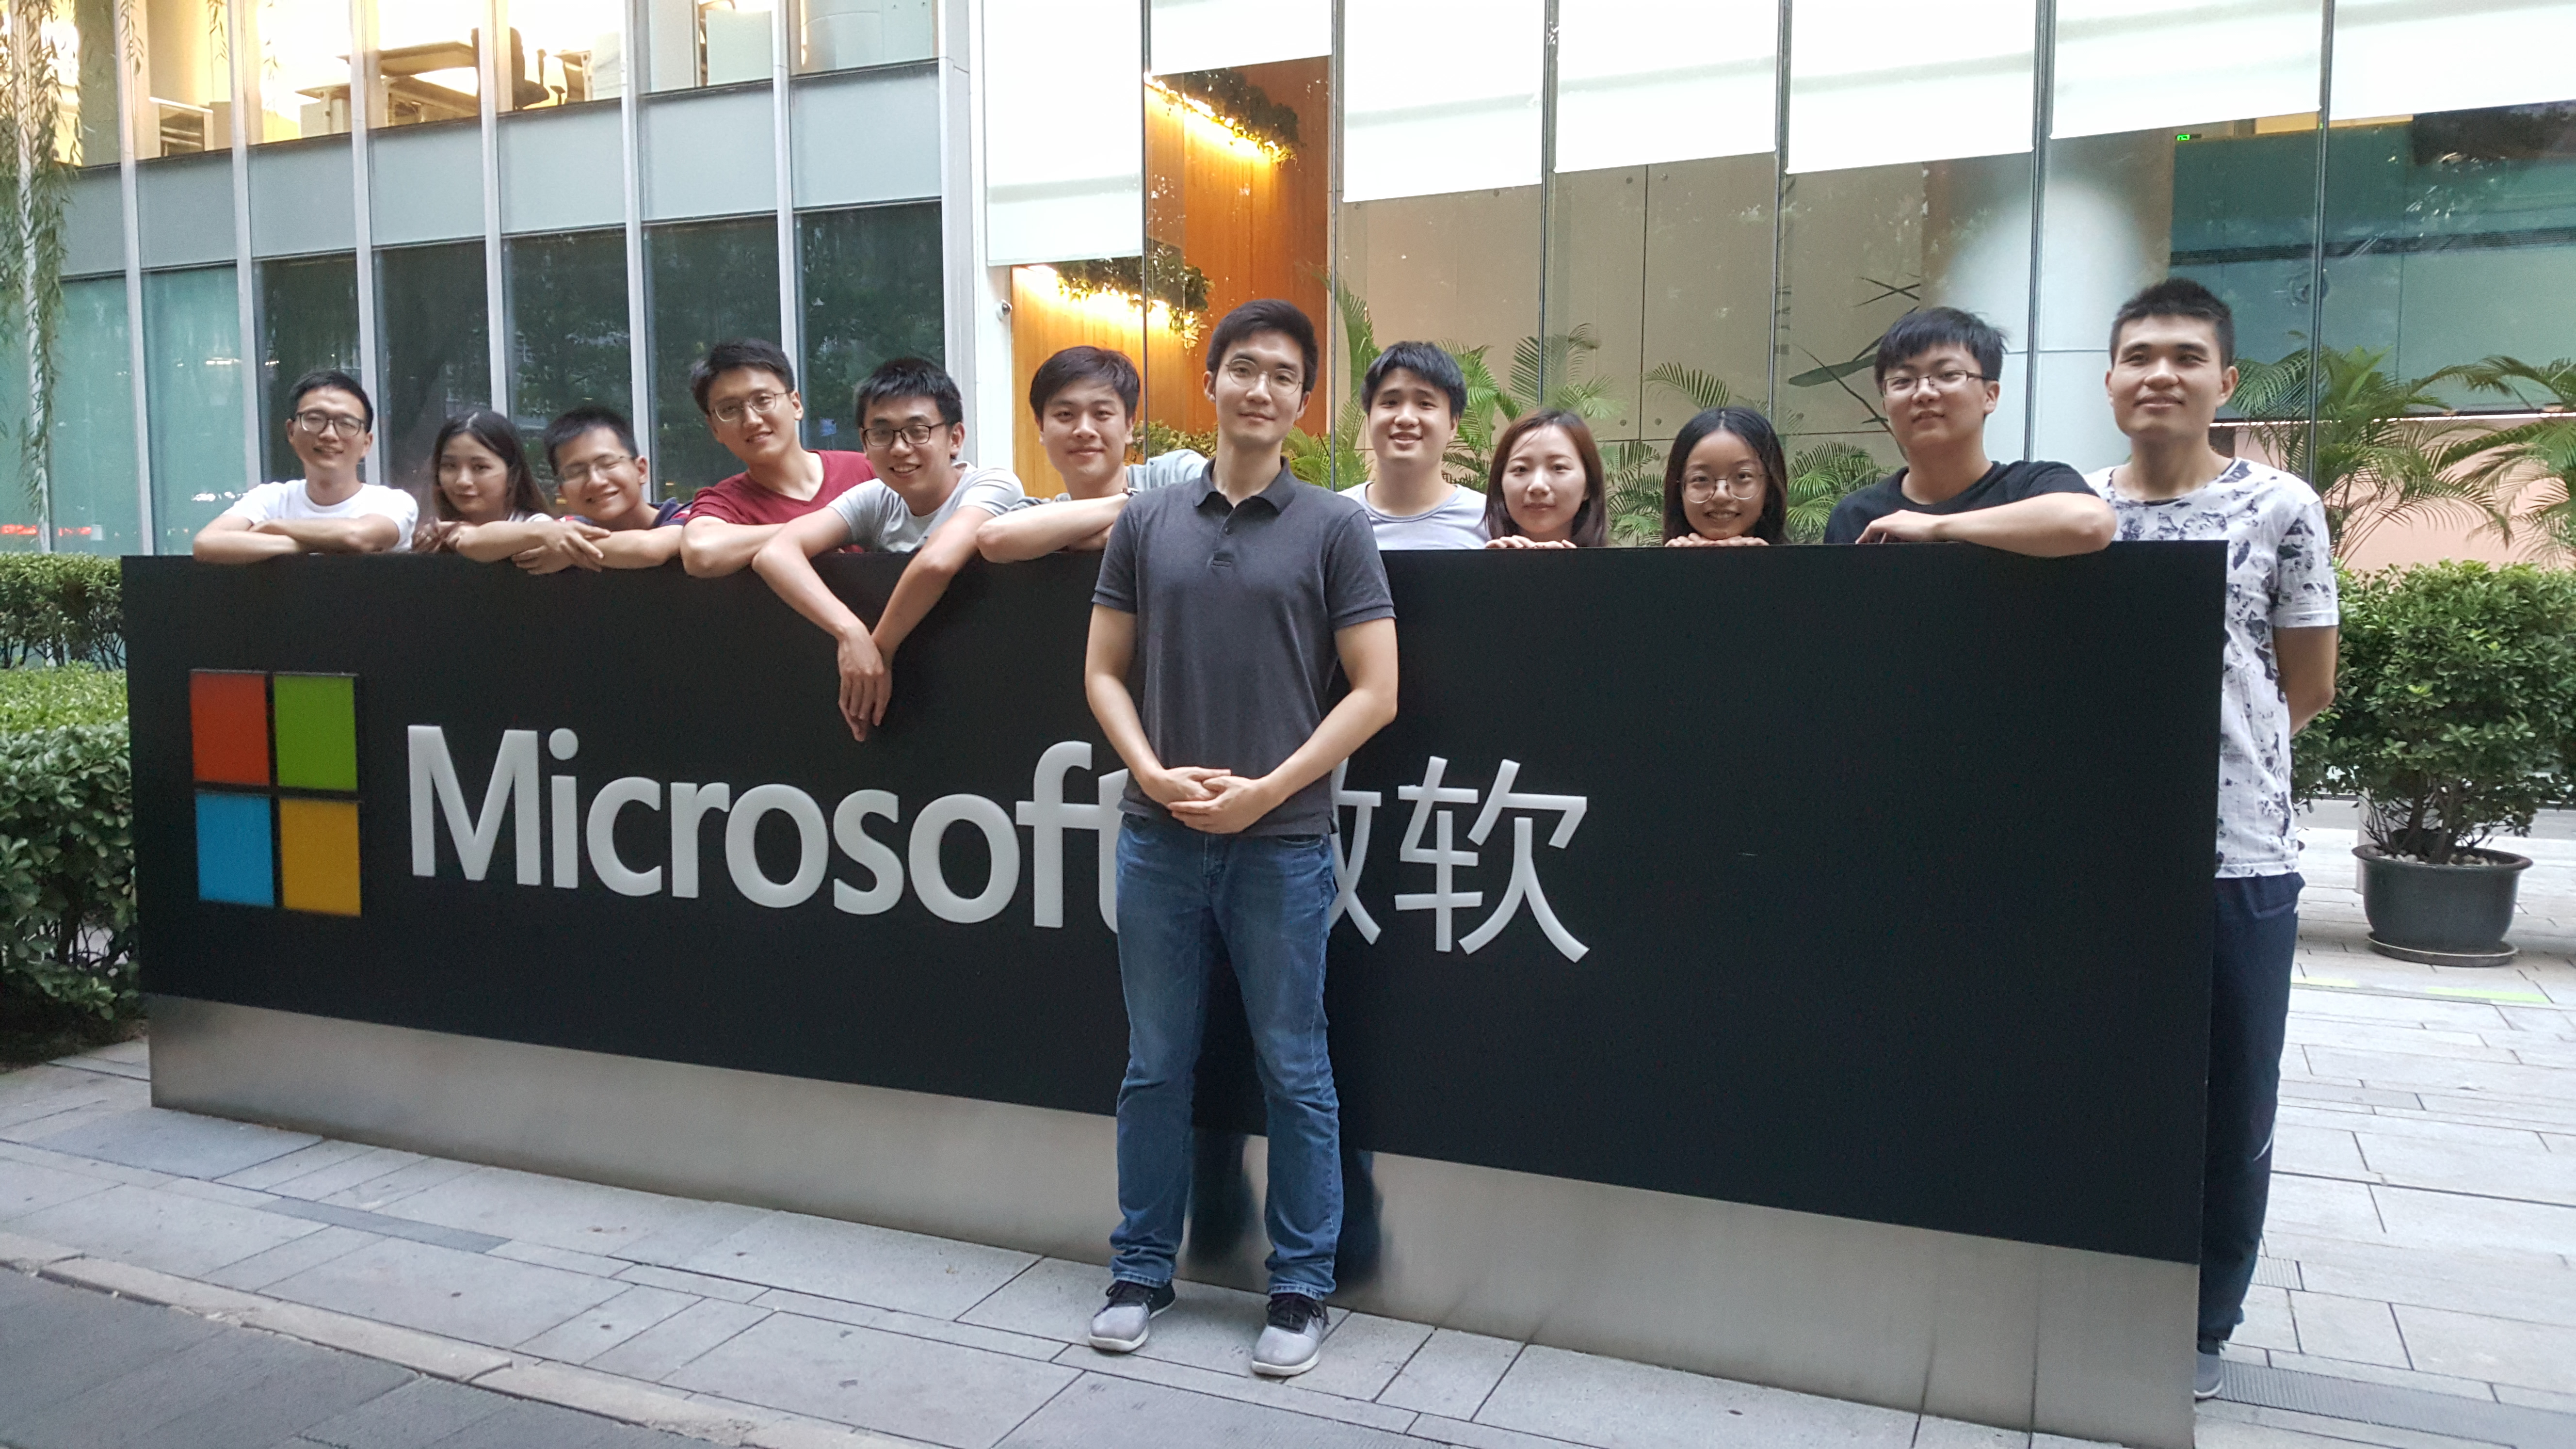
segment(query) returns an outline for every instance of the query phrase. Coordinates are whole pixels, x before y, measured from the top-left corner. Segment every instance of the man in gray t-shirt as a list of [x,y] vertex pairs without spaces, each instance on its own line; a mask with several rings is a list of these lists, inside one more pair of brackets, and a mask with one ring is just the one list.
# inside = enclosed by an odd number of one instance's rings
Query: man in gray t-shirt
[[1251,1361],[1257,1375],[1288,1378],[1315,1365],[1324,1335],[1343,1209],[1338,1112],[1322,1012],[1325,946],[1333,899],[1331,771],[1395,715],[1397,659],[1392,600],[1365,515],[1353,500],[1296,480],[1282,464],[1281,443],[1310,397],[1318,353],[1312,322],[1287,302],[1254,301],[1227,315],[1210,337],[1205,385],[1219,420],[1216,456],[1199,479],[1137,495],[1113,525],[1098,577],[1085,668],[1086,691],[1103,730],[1131,772],[1117,848],[1117,923],[1131,1049],[1116,1118],[1121,1224],[1113,1234],[1112,1287],[1088,1335],[1094,1348],[1125,1353],[1144,1344],[1151,1316],[1167,1306],[1190,1190],[1191,1096],[1208,977],[1224,959],[1237,977],[1268,1100],[1270,1306]]
[[[753,558],[753,567],[788,604],[837,640],[840,709],[856,740],[882,722],[891,699],[891,657],[975,554],[976,529],[1022,497],[1017,477],[1002,469],[972,470],[960,460],[966,439],[960,390],[943,368],[919,358],[899,358],[882,365],[857,386],[855,404],[862,440],[877,480],[859,484],[817,510],[783,525]],[[913,555],[873,629],[863,621],[815,574],[812,556],[851,546]]]

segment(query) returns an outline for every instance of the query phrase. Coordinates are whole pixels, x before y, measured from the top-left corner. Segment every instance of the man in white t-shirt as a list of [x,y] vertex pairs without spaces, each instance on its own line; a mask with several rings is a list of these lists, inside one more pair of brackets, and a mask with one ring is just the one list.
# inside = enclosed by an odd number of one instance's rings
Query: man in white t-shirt
[[1370,481],[1343,490],[1362,503],[1380,549],[1479,549],[1487,542],[1485,497],[1448,481],[1443,464],[1466,405],[1465,381],[1459,365],[1447,351],[1425,341],[1396,342],[1373,361],[1362,379],[1361,400],[1373,462]]
[[[916,357],[885,362],[858,385],[853,405],[874,479],[851,488],[818,510],[783,525],[753,558],[752,567],[797,611],[832,635],[838,643],[841,710],[856,740],[883,721],[891,692],[891,660],[899,647],[975,554],[977,529],[987,520],[1008,511],[1024,496],[1018,478],[1005,468],[973,468],[960,458],[966,441],[960,390],[943,368]],[[912,554],[875,627],[868,626],[819,579],[811,562],[813,555],[855,545],[869,550]]]
[[1008,513],[982,524],[977,546],[987,562],[1021,562],[1060,551],[1099,552],[1105,547],[1110,529],[1134,493],[1196,478],[1208,463],[1204,455],[1189,449],[1173,449],[1133,466],[1124,463],[1141,397],[1141,378],[1130,358],[1118,351],[1085,345],[1060,350],[1038,366],[1032,378],[1029,400],[1049,460],[1067,486],[1051,499],[1025,498]]
[[289,393],[288,438],[306,473],[302,479],[258,484],[199,532],[192,547],[195,559],[213,563],[248,563],[288,554],[407,551],[417,521],[418,503],[407,491],[361,482],[358,471],[372,444],[372,405],[359,382],[339,370],[320,370],[301,377]]
[[2120,541],[2209,540],[2227,543],[2214,919],[2196,1396],[2211,1397],[2221,1389],[2222,1346],[2240,1321],[2266,1216],[2273,1130],[2302,879],[2291,797],[2291,737],[2333,701],[2339,609],[2330,535],[2319,498],[2305,482],[2280,470],[2217,453],[2208,442],[2216,410],[2237,386],[2231,310],[2199,282],[2177,278],[2151,286],[2123,305],[2114,319],[2107,387],[2115,419],[2132,444],[2129,459],[2086,480],[2112,507]]

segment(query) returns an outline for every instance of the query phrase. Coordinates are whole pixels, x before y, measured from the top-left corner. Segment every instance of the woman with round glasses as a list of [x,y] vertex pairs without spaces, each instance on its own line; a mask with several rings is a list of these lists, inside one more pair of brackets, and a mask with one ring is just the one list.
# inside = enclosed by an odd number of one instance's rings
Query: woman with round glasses
[[1557,408],[1531,412],[1514,421],[1495,442],[1485,509],[1488,549],[1567,548],[1600,547],[1607,543],[1607,508],[1602,460],[1587,424],[1575,413]]
[[1782,445],[1765,416],[1749,408],[1730,406],[1703,410],[1682,426],[1667,457],[1664,488],[1664,543],[1671,547],[1785,544],[1786,470]]

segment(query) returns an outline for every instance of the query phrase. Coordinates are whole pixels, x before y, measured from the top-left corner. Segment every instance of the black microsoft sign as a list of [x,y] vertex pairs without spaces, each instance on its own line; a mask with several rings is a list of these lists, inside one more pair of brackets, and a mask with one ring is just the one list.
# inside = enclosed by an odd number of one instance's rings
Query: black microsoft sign
[[[1535,556],[1391,555],[1404,664],[1402,715],[1339,780],[1342,883],[1329,1001],[1348,1130],[1375,1150],[2172,1261],[2195,1260],[2220,617],[2218,549],[2154,544],[2047,563],[1956,547]],[[569,1047],[1086,1111],[1112,1109],[1126,1037],[1099,861],[1120,781],[1080,697],[1088,560],[972,570],[901,654],[889,726],[856,745],[836,718],[829,643],[748,576],[708,583],[665,572],[538,578],[449,558],[309,559],[230,570],[129,559],[126,580],[147,983],[154,992]],[[261,910],[200,889],[190,706],[193,671],[355,676],[360,915]],[[1248,1052],[1222,992],[1200,1112],[1210,1123],[1259,1130]],[[872,613],[900,561],[832,560],[826,576]]]

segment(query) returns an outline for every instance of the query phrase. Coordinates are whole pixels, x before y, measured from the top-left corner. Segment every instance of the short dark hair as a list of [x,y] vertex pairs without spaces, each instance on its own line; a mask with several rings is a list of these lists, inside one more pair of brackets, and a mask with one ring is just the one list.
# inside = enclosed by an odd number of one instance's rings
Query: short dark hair
[[1110,387],[1118,396],[1132,420],[1141,403],[1141,378],[1132,360],[1122,352],[1086,345],[1061,349],[1040,364],[1032,378],[1028,399],[1033,414],[1043,419],[1046,407],[1060,392],[1079,383],[1092,382]]
[[613,408],[596,404],[583,404],[563,412],[547,425],[541,439],[550,470],[556,468],[556,455],[560,448],[600,429],[610,430],[630,457],[638,455],[640,450],[631,422],[625,414]]
[[1883,384],[1886,375],[1896,367],[1937,348],[1955,345],[1971,353],[1986,381],[2001,381],[2005,339],[1995,327],[1976,315],[1955,308],[1938,306],[1909,311],[1886,330],[1879,341],[1874,364],[1874,380]]
[[2205,285],[2188,277],[2171,277],[2143,289],[2118,308],[2111,327],[2110,352],[2116,360],[2123,329],[2131,323],[2151,317],[2172,317],[2207,322],[2214,328],[2218,350],[2217,361],[2222,368],[2234,362],[2234,334],[2232,309]]
[[446,446],[459,436],[467,436],[496,455],[504,465],[510,482],[510,509],[514,512],[552,514],[527,462],[517,428],[507,417],[487,409],[479,409],[446,419],[435,436],[430,453],[432,509],[438,519],[453,521],[457,516],[437,479],[437,466]]
[[1259,299],[1242,304],[1225,315],[1211,335],[1206,354],[1205,372],[1213,377],[1230,349],[1247,337],[1265,331],[1281,332],[1299,346],[1303,363],[1302,385],[1305,392],[1313,392],[1319,361],[1317,335],[1311,319],[1292,303],[1278,299]]
[[693,399],[704,414],[709,411],[708,396],[713,383],[724,373],[740,370],[759,370],[774,374],[791,393],[797,387],[793,366],[781,347],[765,339],[738,338],[719,342],[689,368],[689,385]]
[[942,423],[953,426],[963,422],[962,395],[953,378],[940,365],[918,357],[901,357],[885,361],[867,375],[853,390],[854,422],[864,430],[870,405],[891,403],[905,398],[926,397],[935,403]]
[[287,401],[287,416],[291,419],[299,409],[301,401],[310,393],[322,390],[339,390],[352,395],[360,403],[363,421],[367,430],[372,433],[375,414],[372,402],[363,386],[351,375],[340,369],[327,368],[311,371],[298,378],[289,391]]
[[1502,483],[1515,449],[1529,434],[1552,427],[1565,431],[1586,473],[1586,493],[1571,526],[1569,540],[1579,547],[1601,547],[1607,543],[1608,512],[1604,469],[1598,447],[1585,420],[1571,410],[1543,409],[1526,413],[1510,424],[1494,443],[1486,496],[1485,519],[1489,538],[1523,534],[1522,528],[1510,517]]
[[1386,348],[1368,367],[1360,387],[1359,402],[1364,411],[1373,405],[1375,395],[1390,373],[1399,370],[1410,372],[1443,391],[1449,399],[1453,421],[1463,416],[1466,408],[1466,385],[1462,370],[1452,354],[1432,343],[1417,341],[1400,341]]
[[1677,434],[1667,458],[1664,484],[1663,537],[1666,541],[1693,533],[1684,508],[1684,483],[1690,454],[1710,435],[1722,433],[1740,439],[1753,454],[1765,477],[1764,500],[1749,535],[1770,544],[1786,543],[1785,515],[1788,472],[1783,445],[1768,419],[1759,412],[1739,405],[1704,410],[1687,421]]

